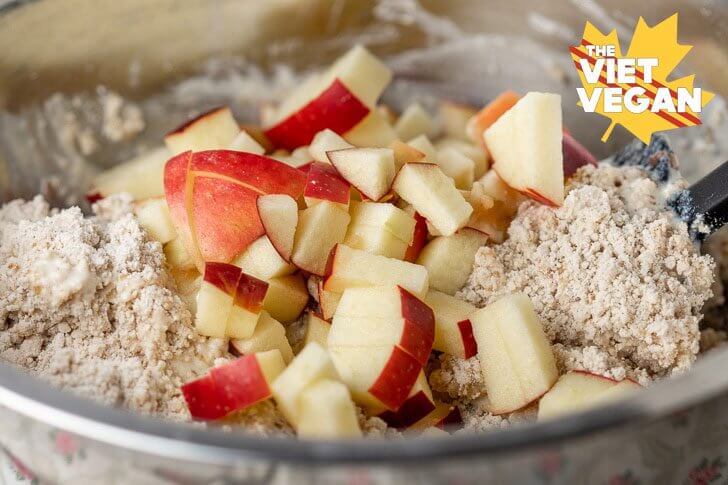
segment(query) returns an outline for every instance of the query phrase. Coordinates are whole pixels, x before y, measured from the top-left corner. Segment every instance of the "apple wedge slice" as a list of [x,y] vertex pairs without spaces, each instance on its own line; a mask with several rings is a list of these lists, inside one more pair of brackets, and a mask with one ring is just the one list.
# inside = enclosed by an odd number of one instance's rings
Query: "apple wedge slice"
[[199,334],[207,336],[222,338],[226,337],[227,321],[231,311],[237,288],[237,284],[242,271],[237,267],[229,264],[209,262],[205,264],[202,283],[197,296],[197,309],[195,321],[195,326]]
[[98,199],[114,194],[124,192],[131,194],[136,201],[145,199],[164,196],[164,169],[166,162],[174,155],[165,147],[158,147],[142,154],[126,162],[117,165],[96,176],[86,197],[92,202]]
[[433,412],[436,408],[435,402],[429,385],[425,373],[421,371],[406,400],[396,412],[390,411],[385,411],[377,417],[382,419],[390,426],[399,429],[409,428]]
[[523,97],[508,111],[499,118],[483,135],[487,147],[493,158],[493,168],[505,183],[524,194],[544,204],[551,206],[561,206],[564,198],[564,170],[562,146],[562,124],[561,97],[555,94],[531,92]]
[[202,151],[228,148],[241,131],[229,108],[225,107],[217,107],[186,122],[165,136],[165,142],[170,152],[175,155],[187,151]]
[[264,147],[259,144],[247,131],[241,130],[227,148],[231,150],[263,155],[266,151]]
[[337,348],[350,347],[377,347],[396,345],[416,359],[423,367],[427,362],[433,345],[435,330],[435,322],[432,309],[407,290],[397,286],[383,286],[371,288],[350,288],[345,290],[334,315],[328,338],[328,346]]
[[468,360],[477,354],[477,344],[474,337],[470,316],[476,311],[475,307],[466,302],[449,295],[431,289],[425,298],[425,303],[433,310],[435,319],[435,333],[433,345],[433,349]]
[[304,191],[304,196],[307,207],[310,207],[322,201],[328,201],[337,204],[344,211],[348,210],[350,198],[350,183],[340,175],[335,168],[328,164],[319,162],[315,162],[310,165],[308,171],[306,185]]
[[488,240],[488,236],[480,231],[466,227],[450,236],[440,236],[433,239],[423,248],[417,260],[417,264],[425,267],[428,272],[432,288],[451,295],[455,294],[459,289],[463,287],[472,271],[476,253],[480,247],[484,246]]
[[306,285],[300,273],[294,273],[294,274],[272,278],[268,282],[268,289],[263,304],[264,309],[274,318],[282,322],[290,322],[296,320],[307,306],[309,299],[309,294],[307,290]]
[[328,257],[333,247],[344,239],[350,219],[349,214],[340,208],[338,204],[326,201],[321,202],[300,212],[298,226],[296,230],[292,260],[295,265],[301,269],[310,273],[322,276],[325,272]]
[[364,196],[373,201],[378,201],[389,192],[395,175],[395,169],[394,154],[392,150],[387,148],[350,148],[341,150],[329,151],[327,155],[331,163],[343,178],[358,190]]
[[355,407],[348,390],[344,384],[336,380],[324,379],[313,384],[302,392],[299,398],[299,417],[297,429],[297,437],[304,439],[333,439],[358,438],[362,436]]
[[548,391],[558,378],[558,374],[553,353],[542,326],[528,297],[522,294],[514,294],[503,297],[470,316],[486,389],[491,405],[490,411],[494,414],[506,414],[522,408],[539,398]]
[[407,262],[368,253],[360,250],[354,249],[342,244],[336,244],[327,264],[324,286],[325,290],[341,293],[348,288],[398,285],[416,295],[425,296],[429,286],[427,270],[421,266]]
[[241,268],[243,272],[262,280],[266,281],[276,277],[292,274],[296,270],[295,266],[291,264],[281,257],[280,252],[276,250],[268,236],[263,235],[251,244],[236,258],[230,263]]
[[399,117],[394,126],[396,132],[399,138],[403,140],[410,140],[420,135],[424,135],[429,137],[434,135],[436,131],[436,126],[434,121],[427,111],[419,103],[413,103],[406,108]]
[[308,345],[309,343],[314,342],[325,348],[327,347],[328,336],[331,324],[325,320],[321,318],[311,311],[308,311],[306,318],[306,331],[304,341],[304,346]]
[[181,386],[181,390],[191,415],[193,419],[208,420],[214,420],[222,418],[233,412],[244,409],[272,397],[271,384],[283,370],[285,366],[281,354],[276,350],[249,355],[212,369],[209,374]]
[[329,129],[325,129],[316,134],[309,147],[309,151],[314,160],[323,163],[330,163],[326,152],[352,148],[354,147],[335,132]]
[[330,356],[326,349],[316,343],[307,344],[272,384],[273,395],[281,412],[291,425],[297,427],[300,412],[299,399],[303,391],[319,381],[328,379],[339,380],[339,376]]
[[270,194],[261,196],[257,200],[258,215],[268,238],[273,246],[285,261],[290,261],[292,252],[295,233],[298,222],[298,205],[295,199],[286,194]]
[[246,339],[252,336],[255,329],[263,308],[263,304],[268,288],[267,283],[242,272],[238,280],[232,308],[228,316],[226,327],[226,335],[231,338],[238,339]]
[[289,363],[293,357],[293,352],[286,335],[285,329],[282,324],[273,318],[265,311],[261,311],[253,332],[250,336],[244,339],[239,339],[235,338],[230,341],[230,345],[241,355],[246,355],[275,349],[279,351],[285,363]]
[[430,222],[442,235],[451,235],[467,224],[473,210],[452,182],[436,164],[411,163],[403,166],[394,180],[393,189],[399,196],[413,206],[416,211]]
[[158,197],[144,200],[136,203],[134,208],[134,212],[139,223],[147,232],[151,238],[163,244],[171,241],[176,238],[176,231],[170,215],[168,206],[164,197]]

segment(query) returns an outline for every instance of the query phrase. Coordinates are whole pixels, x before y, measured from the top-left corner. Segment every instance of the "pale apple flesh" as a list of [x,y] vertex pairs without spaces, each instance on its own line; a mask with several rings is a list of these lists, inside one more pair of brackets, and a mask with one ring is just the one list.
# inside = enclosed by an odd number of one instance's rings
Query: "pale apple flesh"
[[140,224],[147,232],[151,238],[163,244],[165,244],[176,238],[177,234],[169,212],[166,200],[162,197],[143,200],[135,204],[134,212]]
[[241,355],[245,355],[272,350],[278,350],[284,360],[287,364],[293,359],[293,352],[289,342],[286,336],[285,327],[279,322],[273,318],[265,311],[260,311],[259,317],[252,333],[246,338],[233,338],[230,342],[231,347]]
[[290,322],[295,320],[299,317],[306,307],[309,301],[309,296],[304,279],[300,273],[272,278],[267,281],[268,285],[268,289],[263,303],[263,307],[272,317],[281,322]]
[[295,199],[286,194],[269,194],[258,197],[257,202],[258,215],[260,219],[266,234],[274,247],[285,261],[290,261],[292,252],[295,232],[298,222],[298,205]]
[[293,251],[291,260],[297,267],[312,274],[319,275],[324,275],[330,252],[336,245],[344,240],[350,219],[349,213],[343,210],[338,204],[328,201],[322,201],[299,213],[299,223],[295,234]]
[[328,439],[357,438],[362,436],[355,407],[347,388],[343,383],[332,379],[322,379],[304,390],[298,399],[299,413],[297,428],[297,434],[299,438],[308,439]]
[[476,311],[475,307],[466,302],[444,293],[431,289],[426,296],[424,301],[433,311],[435,319],[435,333],[433,345],[433,349],[465,359],[469,359],[477,354],[477,344],[474,338],[472,324],[469,317]]
[[124,192],[131,194],[135,200],[143,200],[148,198],[161,197],[165,195],[164,182],[165,163],[174,155],[165,147],[158,147],[107,170],[95,177],[86,198],[92,203],[101,198],[107,197],[113,194]]
[[312,342],[315,342],[323,347],[327,347],[328,337],[331,324],[311,311],[309,311],[306,318],[306,333],[304,339],[304,346]]
[[395,123],[394,128],[401,140],[409,140],[421,135],[432,136],[436,130],[436,126],[434,121],[427,111],[419,103],[413,103],[404,110]]
[[390,190],[395,174],[395,164],[393,150],[386,148],[351,148],[326,152],[331,163],[346,181],[358,189],[361,194],[370,200],[377,201],[383,198]]
[[165,143],[172,154],[177,154],[187,151],[198,151],[222,149],[227,149],[240,133],[240,129],[229,108],[225,107],[219,107],[199,115],[180,126],[165,136]]
[[431,287],[442,292],[452,295],[465,285],[469,276],[472,271],[476,253],[488,240],[488,236],[480,231],[470,228],[464,228],[450,236],[440,236],[433,239],[423,248],[417,259],[417,264],[424,266],[428,271]]
[[228,264],[211,262],[205,264],[203,279],[197,298],[197,309],[195,321],[195,327],[199,333],[206,336],[222,338],[226,336],[227,321],[232,308],[241,271],[236,267]]
[[336,133],[329,129],[325,129],[315,135],[309,147],[309,150],[314,160],[323,163],[330,163],[327,152],[332,151],[353,148],[353,146]]

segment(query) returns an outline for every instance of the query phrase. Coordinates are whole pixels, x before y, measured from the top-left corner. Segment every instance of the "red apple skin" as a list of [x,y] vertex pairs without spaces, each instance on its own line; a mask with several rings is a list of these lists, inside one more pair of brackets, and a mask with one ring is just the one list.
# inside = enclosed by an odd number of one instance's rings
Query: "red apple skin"
[[234,302],[235,305],[248,310],[254,313],[259,313],[263,306],[263,301],[266,295],[268,287],[268,283],[247,274],[241,272],[237,285]]
[[400,294],[401,307],[404,326],[399,346],[417,360],[421,366],[425,366],[429,358],[434,340],[435,328],[435,320],[434,313],[430,307],[402,287],[398,287]]
[[175,228],[187,251],[194,259],[197,259],[198,251],[196,243],[193,237],[189,222],[186,200],[191,188],[191,184],[192,178],[189,174],[189,167],[192,156],[192,152],[187,151],[180,154],[172,158],[166,162],[164,176],[164,186],[166,199]]
[[338,78],[330,86],[298,111],[268,129],[264,132],[268,139],[277,147],[292,150],[301,146],[310,144],[316,133],[328,128],[340,135],[345,133],[358,124],[370,111]]
[[210,262],[205,263],[203,280],[211,284],[232,297],[235,297],[239,279],[241,275],[241,270],[236,266],[224,263]]
[[544,196],[537,191],[533,189],[524,189],[526,190],[519,191],[524,195],[530,198],[535,200],[540,203],[547,206],[556,208],[560,206]]
[[416,222],[412,242],[405,252],[404,260],[410,262],[414,263],[425,245],[427,241],[427,235],[428,233],[426,219],[418,213],[416,211],[413,216]]
[[435,405],[423,391],[420,391],[413,396],[407,399],[397,411],[386,411],[378,416],[382,419],[390,426],[399,429],[408,428],[429,414],[435,409]]
[[350,184],[342,178],[333,166],[320,162],[312,162],[309,168],[303,196],[321,200],[325,200],[337,203],[348,204],[350,196]]
[[378,378],[367,391],[384,404],[389,410],[394,411],[398,410],[406,400],[420,373],[422,366],[415,358],[398,347],[395,346],[389,359],[382,370]]
[[297,167],[298,170],[308,175],[309,171],[310,171],[311,167],[315,162],[316,161],[311,161]]
[[455,427],[459,427],[462,423],[462,417],[459,409],[456,405],[449,413],[434,425],[434,426],[444,430],[451,429]]
[[477,343],[474,338],[472,329],[472,325],[471,320],[467,319],[457,323],[458,328],[460,332],[463,344],[464,352],[463,359],[469,359],[477,354]]
[[612,383],[618,383],[621,382],[617,380],[609,377],[598,374],[593,373],[585,370],[574,370],[571,372],[581,374],[600,379],[608,381]]
[[206,420],[215,420],[220,419],[227,415],[230,411],[225,404],[216,384],[210,375],[206,375],[201,378],[191,381],[181,386],[181,390],[191,416],[195,419]]
[[563,158],[564,176],[568,178],[575,173],[578,168],[585,165],[592,165],[596,166],[598,162],[596,158],[582,145],[565,130],[564,129],[562,143]]
[[240,410],[267,398],[271,396],[271,391],[258,362],[256,354],[249,354],[222,366],[214,368],[209,372],[223,401],[231,411]]
[[85,198],[89,204],[93,204],[104,198],[102,194],[98,192],[93,192],[85,195]]

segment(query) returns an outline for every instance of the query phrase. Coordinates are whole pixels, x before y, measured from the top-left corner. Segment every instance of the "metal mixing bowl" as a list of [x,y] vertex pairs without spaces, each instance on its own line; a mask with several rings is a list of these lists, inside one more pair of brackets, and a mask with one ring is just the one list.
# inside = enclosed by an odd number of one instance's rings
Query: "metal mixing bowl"
[[[445,2],[405,0],[361,1],[327,0],[183,0],[95,0],[13,0],[0,3],[0,193],[5,198],[35,194],[49,174],[69,178],[43,131],[29,121],[51,95],[92,92],[101,84],[141,103],[197,70],[208,59],[242,58],[267,70],[282,62],[296,68],[324,65],[355,42],[363,42],[394,65],[398,82],[388,97],[395,106],[423,92],[478,104],[502,89],[559,91],[564,95],[565,119],[572,132],[598,155],[606,155],[629,137],[619,131],[607,147],[597,141],[607,122],[577,109],[567,44],[577,42],[586,19],[605,30],[617,27],[624,40],[640,14],[651,24],[680,11],[680,40],[696,45],[683,70],[697,73],[699,82],[723,95],[728,95],[728,3],[716,1],[609,1],[602,6],[590,0],[541,2],[456,0]],[[315,443],[253,437],[239,432],[212,431],[157,420],[98,405],[54,389],[6,365],[0,365],[0,462],[50,482],[226,483],[230,482],[361,483],[411,480],[456,483],[498,483],[504,480],[544,482],[554,479],[590,482],[635,475],[644,480],[666,483],[684,478],[702,455],[711,456],[728,447],[728,417],[719,412],[726,404],[728,354],[716,353],[701,359],[689,375],[657,384],[625,402],[551,422],[480,434],[409,440]],[[145,133],[134,140],[108,144],[82,162],[88,171],[123,160],[141,140],[153,140],[180,121],[180,117],[214,100],[176,106],[177,113],[152,116]],[[85,178],[79,175],[57,202],[66,204],[81,192]],[[253,112],[237,105],[238,114]]]

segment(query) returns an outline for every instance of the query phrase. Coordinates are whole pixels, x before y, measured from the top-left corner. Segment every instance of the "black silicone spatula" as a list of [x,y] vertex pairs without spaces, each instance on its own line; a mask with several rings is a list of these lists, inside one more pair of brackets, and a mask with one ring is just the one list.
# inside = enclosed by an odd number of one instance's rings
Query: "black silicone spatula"
[[[675,192],[666,202],[687,225],[694,238],[702,240],[728,222],[728,162],[726,162],[687,189]],[[655,134],[648,145],[636,140],[616,154],[612,160],[613,164],[618,166],[629,165],[637,166],[647,171],[652,179],[659,183],[666,183],[678,168],[677,159],[666,138],[662,135]]]

